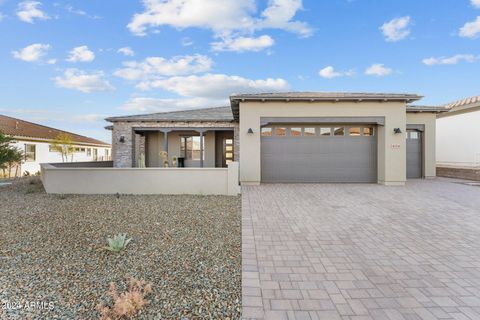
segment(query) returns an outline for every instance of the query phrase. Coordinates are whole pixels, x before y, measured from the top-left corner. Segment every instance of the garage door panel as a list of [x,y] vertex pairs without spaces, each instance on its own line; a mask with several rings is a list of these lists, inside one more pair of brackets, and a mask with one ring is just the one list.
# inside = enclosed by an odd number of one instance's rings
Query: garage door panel
[[262,137],[262,159],[261,163],[262,169],[262,181],[267,182],[377,182],[377,166],[376,162],[377,149],[376,136],[316,136],[304,137],[278,136]]

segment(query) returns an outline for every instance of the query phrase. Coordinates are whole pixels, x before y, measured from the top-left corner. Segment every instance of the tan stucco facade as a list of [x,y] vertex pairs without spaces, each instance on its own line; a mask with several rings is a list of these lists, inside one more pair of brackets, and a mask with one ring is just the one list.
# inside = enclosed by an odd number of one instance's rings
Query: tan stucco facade
[[[242,184],[259,184],[261,180],[261,140],[260,131],[262,118],[274,117],[278,118],[307,117],[384,117],[384,125],[379,125],[377,130],[378,148],[377,154],[378,158],[377,164],[378,168],[378,183],[388,185],[404,185],[406,180],[406,140],[405,135],[407,122],[406,102],[400,102],[315,102],[289,102],[285,101],[265,102],[247,101],[240,103],[239,109],[240,119],[239,133],[240,145],[240,180]],[[426,131],[425,136],[425,175],[429,177],[435,175],[435,167],[434,163],[435,155],[435,121],[435,113],[425,113],[420,115],[414,114],[407,116],[412,123],[425,124]],[[399,128],[403,133],[394,133],[394,128]],[[253,129],[253,134],[248,134],[249,129]]]
[[423,173],[424,177],[428,179],[436,177],[436,113],[431,113],[420,112],[418,113],[407,113],[407,125],[424,125],[423,140]]

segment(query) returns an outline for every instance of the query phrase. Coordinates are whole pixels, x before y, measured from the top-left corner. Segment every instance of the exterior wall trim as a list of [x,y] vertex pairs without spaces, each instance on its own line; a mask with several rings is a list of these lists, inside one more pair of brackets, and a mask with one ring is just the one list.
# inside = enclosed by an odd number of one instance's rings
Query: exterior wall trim
[[423,124],[407,124],[407,130],[417,130],[421,132],[424,132],[425,130],[425,125]]

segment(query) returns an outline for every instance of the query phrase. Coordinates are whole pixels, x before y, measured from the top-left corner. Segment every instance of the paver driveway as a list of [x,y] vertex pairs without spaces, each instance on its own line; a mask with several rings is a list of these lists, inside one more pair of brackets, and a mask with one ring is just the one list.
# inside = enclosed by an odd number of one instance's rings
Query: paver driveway
[[243,318],[248,319],[430,319],[480,319],[480,188],[439,179],[427,181],[411,181],[404,187],[388,187],[377,185],[307,184],[247,186],[242,188],[242,262]]

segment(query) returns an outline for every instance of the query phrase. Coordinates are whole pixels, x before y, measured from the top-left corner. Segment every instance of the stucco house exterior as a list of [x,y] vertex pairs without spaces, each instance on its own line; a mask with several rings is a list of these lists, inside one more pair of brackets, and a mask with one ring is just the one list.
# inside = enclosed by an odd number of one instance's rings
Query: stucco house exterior
[[480,96],[475,96],[450,103],[444,106],[449,111],[444,113],[438,114],[437,123],[437,163],[440,165],[463,167],[476,167],[480,166]]
[[416,107],[409,104],[423,97],[413,94],[296,92],[280,93],[238,94],[230,96],[230,106],[224,107],[106,118],[112,125],[112,157],[115,168],[150,167],[162,167],[164,161],[159,151],[167,151],[169,166],[218,168],[227,166],[230,161],[239,162],[240,183],[244,185],[256,185],[261,183],[332,182],[377,183],[388,185],[403,185],[408,178],[432,178],[436,176],[435,142],[436,132],[436,116],[440,109],[432,107]]
[[62,162],[62,158],[61,154],[52,149],[52,144],[56,137],[61,133],[67,133],[72,138],[75,151],[66,161],[71,162],[103,161],[111,159],[111,146],[104,142],[98,140],[73,133],[60,130],[11,117],[0,115],[0,131],[9,136],[15,139],[12,145],[23,152],[24,158],[19,169],[12,170],[14,175],[22,175],[28,173],[33,175],[40,171],[40,164],[45,163],[53,163]]
[[448,112],[438,114],[437,119],[437,170],[438,176],[480,181],[480,96],[474,96],[447,104],[443,106]]

